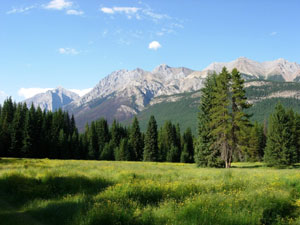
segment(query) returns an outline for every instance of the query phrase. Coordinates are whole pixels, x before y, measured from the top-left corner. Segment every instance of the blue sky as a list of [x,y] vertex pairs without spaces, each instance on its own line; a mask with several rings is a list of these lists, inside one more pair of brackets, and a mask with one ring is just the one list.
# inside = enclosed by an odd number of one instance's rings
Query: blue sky
[[195,0],[139,0],[133,1],[117,0],[1,0],[0,10],[0,102],[7,96],[11,96],[18,101],[49,88],[60,86],[70,89],[83,90],[95,86],[103,77],[116,70],[141,68],[151,70],[158,65],[164,63],[174,67],[183,66],[200,71],[213,61],[231,61],[238,57],[243,56],[259,61],[266,61],[282,58],[300,63],[300,1],[296,0],[213,0],[209,1]]

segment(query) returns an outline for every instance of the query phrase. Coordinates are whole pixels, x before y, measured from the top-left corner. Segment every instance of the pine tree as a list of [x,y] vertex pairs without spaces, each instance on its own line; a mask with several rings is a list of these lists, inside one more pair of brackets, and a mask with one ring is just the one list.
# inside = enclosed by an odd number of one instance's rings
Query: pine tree
[[67,151],[66,151],[68,144],[68,140],[67,140],[68,138],[63,129],[60,129],[58,139],[58,155],[57,155],[59,159],[67,159],[68,157]]
[[52,149],[53,149],[55,145],[52,141],[52,129],[53,113],[50,111],[48,111],[44,110],[43,115],[43,120],[41,138],[42,138],[41,145],[41,157],[45,158],[46,157],[51,158],[52,154]]
[[13,119],[16,108],[16,104],[14,104],[11,98],[8,98],[8,99],[4,101],[3,106],[1,111],[1,115],[0,122],[2,129],[1,136],[1,140],[2,150],[0,153],[3,155],[0,155],[1,156],[8,156],[8,152],[10,147],[11,147],[11,132]]
[[127,138],[122,138],[120,144],[120,145],[117,149],[116,147],[115,154],[115,159],[118,161],[130,161],[132,156],[132,154],[131,154],[129,145],[128,140]]
[[89,159],[98,159],[99,157],[99,151],[98,138],[96,129],[96,125],[95,122],[92,122],[89,131],[89,151],[88,155]]
[[210,125],[211,117],[211,111],[214,105],[213,106],[214,93],[214,89],[216,86],[217,80],[216,82],[217,76],[216,72],[213,74],[208,76],[204,84],[204,88],[201,89],[201,100],[199,108],[198,121],[198,137],[195,143],[195,150],[194,159],[198,166],[203,167],[220,167],[220,153],[217,149],[213,150],[211,147],[214,141],[214,137],[210,135],[212,129]]
[[157,161],[158,157],[158,143],[157,124],[154,116],[152,115],[149,120],[149,121],[145,138],[145,144],[143,157],[144,161]]
[[295,123],[294,118],[291,118],[291,113],[287,113],[283,107],[279,102],[275,107],[275,111],[270,117],[267,137],[267,141],[264,158],[265,162],[270,166],[284,166],[291,165],[297,161],[297,157],[296,152],[297,152],[296,143],[296,139],[295,134],[293,131]]
[[241,76],[237,69],[233,69],[231,75],[231,93],[232,91],[231,98],[231,137],[232,141],[231,142],[231,148],[232,154],[235,154],[236,158],[242,154],[243,146],[247,146],[249,139],[249,135],[247,134],[251,125],[249,120],[250,116],[243,110],[250,108],[251,106],[247,101],[246,95],[244,87],[244,81]]
[[143,157],[143,150],[144,146],[141,133],[140,130],[139,123],[137,117],[134,117],[130,131],[129,143],[132,149],[132,150],[134,157],[133,159],[139,161],[141,161]]
[[248,131],[249,138],[248,145],[246,146],[244,146],[243,151],[246,155],[246,161],[260,161],[260,150],[259,135],[255,127],[251,127],[250,129],[249,127],[249,133]]
[[100,156],[100,159],[103,160],[113,160],[115,159],[114,150],[116,149],[114,144],[112,140],[109,141],[109,142],[105,144],[104,148]]
[[102,152],[106,143],[108,143],[110,139],[109,132],[108,124],[106,120],[103,118],[97,121],[96,122],[96,130],[98,138],[98,149],[99,149],[97,154],[98,154],[97,160],[98,159]]
[[227,71],[225,66],[222,71],[218,76],[216,80],[216,85],[213,92],[214,96],[212,102],[213,106],[210,111],[211,116],[211,120],[210,124],[211,130],[210,135],[212,135],[215,139],[211,147],[215,152],[220,151],[222,160],[225,162],[225,167],[230,168],[232,160],[233,151],[232,146],[232,138],[231,140],[232,131],[231,116],[229,111],[230,101],[229,102],[230,75]]
[[36,123],[35,112],[36,114],[35,108],[32,103],[30,110],[27,111],[25,120],[24,131],[24,137],[23,141],[22,154],[27,157],[35,157],[35,152],[34,147],[35,149],[35,121]]
[[295,139],[296,145],[297,161],[299,164],[300,160],[300,116],[297,112],[295,115],[295,131],[296,141]]
[[195,162],[194,161],[194,154],[193,137],[192,132],[190,128],[187,128],[183,135],[183,139],[182,137],[183,143],[183,149],[181,153],[180,162],[191,163]]

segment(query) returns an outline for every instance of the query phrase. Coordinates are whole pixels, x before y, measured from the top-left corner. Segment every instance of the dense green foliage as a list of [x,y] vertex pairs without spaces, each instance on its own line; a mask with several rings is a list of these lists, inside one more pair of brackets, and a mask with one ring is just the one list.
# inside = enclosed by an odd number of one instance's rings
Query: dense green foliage
[[[196,151],[195,158],[198,165],[201,166],[220,167],[224,163],[226,168],[230,168],[234,155],[240,156],[244,154],[242,151],[248,145],[249,139],[248,131],[250,126],[249,115],[244,112],[250,106],[247,101],[243,84],[245,84],[239,72],[235,69],[230,73],[224,67],[221,73],[217,75],[215,74],[208,77],[202,90],[202,95],[200,104],[199,121],[199,128],[198,126],[199,135],[196,146]],[[240,161],[243,157],[235,157]]]
[[139,161],[143,160],[148,161],[193,162],[194,153],[193,146],[193,137],[190,129],[187,129],[182,136],[178,123],[175,127],[170,121],[166,121],[163,129],[159,132],[154,116],[150,117],[148,131],[144,135],[140,130],[138,118],[134,118],[131,126],[125,127],[115,120],[110,127],[103,118],[86,125],[84,133],[79,134],[75,123],[74,117],[69,117],[68,113],[59,110],[55,112],[47,112],[33,106],[31,106],[29,110],[25,104],[14,104],[11,99],[7,99],[0,108],[0,157],[19,157],[40,158],[63,159],[89,159],[100,160]]
[[193,225],[205,224],[232,225],[245,225],[272,224],[283,225],[300,223],[300,169],[277,169],[262,167],[262,164],[246,163],[233,164],[233,168],[229,170],[196,168],[194,165],[177,163],[120,162],[59,160],[7,159],[0,159],[0,223],[4,225],[42,224],[47,225],[53,224],[66,225],[122,224],[139,225],[145,224],[152,225],[172,224]]
[[81,147],[79,139],[79,135],[76,127],[74,117],[70,118],[68,113],[59,110],[55,112],[44,112],[38,107],[37,109],[32,105],[29,110],[26,105],[21,103],[17,104],[13,102],[11,98],[6,100],[1,108],[0,119],[0,157],[6,156],[19,157],[44,158],[58,158],[62,159],[75,158],[81,158],[79,150]]
[[284,166],[291,165],[297,162],[300,152],[298,142],[299,144],[299,127],[296,127],[296,124],[299,123],[300,115],[296,114],[291,110],[287,111],[283,107],[279,102],[275,108],[275,112],[270,116],[266,147],[265,153],[264,157],[267,164],[273,166]]

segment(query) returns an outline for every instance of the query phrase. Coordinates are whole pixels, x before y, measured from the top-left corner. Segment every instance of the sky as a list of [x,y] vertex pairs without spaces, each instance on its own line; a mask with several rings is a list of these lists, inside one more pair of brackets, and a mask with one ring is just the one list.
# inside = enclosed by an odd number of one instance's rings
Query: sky
[[160,64],[167,64],[173,67],[183,66],[196,70],[201,70],[213,62],[227,62],[242,56],[258,61],[267,61],[283,58],[289,61],[300,63],[300,0],[212,0],[208,1],[200,0],[134,0],[130,1],[122,0],[1,0],[0,9],[0,103],[8,96],[12,96],[13,100],[20,101],[33,95],[60,86],[70,89],[82,95],[92,88],[103,78],[115,70],[140,68],[150,71]]

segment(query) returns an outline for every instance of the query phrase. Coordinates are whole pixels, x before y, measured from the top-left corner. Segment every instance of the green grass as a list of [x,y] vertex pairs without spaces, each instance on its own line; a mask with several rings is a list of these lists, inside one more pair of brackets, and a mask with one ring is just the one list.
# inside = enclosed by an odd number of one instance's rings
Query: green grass
[[41,224],[45,225],[52,224],[101,224],[105,225],[114,224],[196,224],[222,224],[226,225],[231,224],[300,224],[300,170],[296,168],[290,169],[276,169],[264,167],[261,163],[236,163],[232,169],[209,169],[197,168],[194,164],[166,163],[123,162],[89,161],[14,159],[0,159],[0,224],[8,225],[29,224]]

